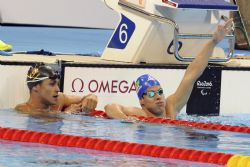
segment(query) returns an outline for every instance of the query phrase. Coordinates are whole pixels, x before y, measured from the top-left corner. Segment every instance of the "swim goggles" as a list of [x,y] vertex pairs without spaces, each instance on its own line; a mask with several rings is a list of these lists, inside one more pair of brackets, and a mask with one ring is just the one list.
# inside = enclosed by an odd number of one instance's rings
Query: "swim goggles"
[[25,82],[30,83],[32,83],[41,81],[46,79],[57,80],[55,79],[60,79],[60,74],[59,76],[58,72],[56,72],[51,76],[42,76],[40,73],[39,68],[35,67],[31,67],[32,69],[31,73],[28,75],[27,74],[27,78],[31,79]]
[[151,98],[156,96],[156,93],[160,95],[163,95],[163,89],[161,88],[156,91],[152,91],[154,90],[145,92],[142,94],[145,95]]

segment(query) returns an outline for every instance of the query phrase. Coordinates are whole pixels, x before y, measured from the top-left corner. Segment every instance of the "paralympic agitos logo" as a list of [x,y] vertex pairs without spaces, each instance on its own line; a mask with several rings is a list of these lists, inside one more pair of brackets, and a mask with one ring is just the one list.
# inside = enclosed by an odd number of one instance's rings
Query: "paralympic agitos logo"
[[71,92],[85,92],[85,91],[93,93],[130,93],[134,91],[136,91],[135,82],[129,82],[125,80],[97,80],[93,79],[89,81],[85,81],[81,78],[76,78],[72,80],[71,87]]
[[196,85],[198,89],[201,89],[200,92],[202,96],[206,96],[210,94],[211,93],[209,93],[213,86],[213,85],[212,81],[207,82],[209,81],[197,81]]

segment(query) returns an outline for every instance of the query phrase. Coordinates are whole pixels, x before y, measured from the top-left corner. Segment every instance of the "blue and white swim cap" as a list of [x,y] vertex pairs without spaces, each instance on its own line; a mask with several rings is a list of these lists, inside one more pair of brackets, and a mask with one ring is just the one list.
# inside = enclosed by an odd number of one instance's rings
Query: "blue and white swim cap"
[[144,92],[149,88],[153,86],[159,85],[160,86],[159,80],[158,82],[155,78],[154,78],[151,76],[147,74],[144,74],[137,78],[135,85],[136,85],[136,89],[138,97],[140,100],[142,97]]

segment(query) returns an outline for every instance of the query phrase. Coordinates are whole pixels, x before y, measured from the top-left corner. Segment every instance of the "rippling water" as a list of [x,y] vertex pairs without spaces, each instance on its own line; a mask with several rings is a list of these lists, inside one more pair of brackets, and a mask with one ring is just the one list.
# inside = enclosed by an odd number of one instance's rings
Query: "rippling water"
[[[215,131],[199,129],[190,127],[161,124],[153,124],[140,122],[136,123],[124,123],[119,120],[106,119],[77,115],[67,115],[63,114],[53,115],[35,114],[31,115],[18,113],[12,110],[0,110],[0,127],[10,127],[14,128],[67,134],[72,135],[93,137],[139,143],[153,144],[155,145],[179,147],[207,151],[228,153],[250,155],[250,134],[221,131]],[[217,166],[210,164],[203,164],[167,159],[137,156],[128,155],[74,148],[66,148],[37,144],[24,143],[0,140],[0,165],[11,166],[62,166],[66,165],[73,166],[158,166],[175,166],[179,167],[188,166]],[[186,119],[194,121],[225,123],[235,125],[247,125],[248,118],[243,116],[241,121],[230,116],[214,117],[193,117],[185,115],[179,115],[179,119]]]
[[227,115],[213,116],[209,117],[201,116],[189,116],[185,114],[180,114],[178,117],[178,119],[180,119],[192,121],[196,121],[210,123],[228,124],[229,125],[247,126],[250,126],[250,114],[241,114]]

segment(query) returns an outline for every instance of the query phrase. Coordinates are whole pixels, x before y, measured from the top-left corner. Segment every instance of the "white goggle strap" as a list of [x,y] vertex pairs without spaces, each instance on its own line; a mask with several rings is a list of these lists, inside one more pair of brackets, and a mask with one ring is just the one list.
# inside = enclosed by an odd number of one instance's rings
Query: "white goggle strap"
[[40,78],[36,78],[32,80],[26,81],[28,83],[32,83],[44,80],[50,78],[48,77],[42,77]]

